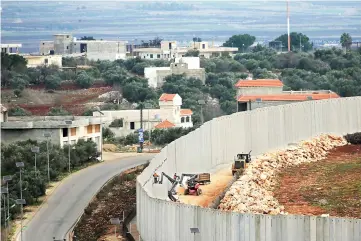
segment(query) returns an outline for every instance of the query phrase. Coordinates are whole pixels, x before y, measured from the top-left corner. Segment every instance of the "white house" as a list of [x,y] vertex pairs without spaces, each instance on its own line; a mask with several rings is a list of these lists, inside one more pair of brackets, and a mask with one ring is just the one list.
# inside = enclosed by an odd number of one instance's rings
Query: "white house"
[[154,88],[161,87],[164,82],[164,79],[168,76],[174,74],[185,74],[186,77],[192,77],[200,79],[204,84],[206,77],[204,68],[200,68],[200,57],[182,57],[180,58],[175,58],[175,62],[170,65],[170,67],[145,67],[144,72],[145,77],[148,81],[149,86]]
[[143,59],[168,59],[184,57],[186,53],[190,50],[194,50],[195,49],[199,51],[199,57],[209,58],[212,57],[216,57],[220,56],[224,53],[234,54],[234,53],[238,52],[238,48],[230,47],[221,47],[213,45],[209,46],[209,43],[204,41],[200,42],[190,42],[189,46],[183,47],[178,46],[176,41],[161,41],[161,48],[137,48],[133,50],[135,56],[137,56]]
[[[181,109],[182,102],[182,98],[177,94],[162,94],[159,100],[160,109],[143,109],[142,113],[143,127],[144,130],[149,130],[159,128],[163,128],[182,127],[184,128],[193,127],[192,116],[193,112],[189,109]],[[105,124],[108,126],[110,125],[112,121],[119,119],[123,119],[123,125],[120,127],[111,127],[112,131],[118,136],[124,136],[134,132],[141,128],[141,110],[113,110],[111,111],[102,111],[105,117],[109,121]],[[93,112],[93,116],[99,116],[102,115],[98,112]]]

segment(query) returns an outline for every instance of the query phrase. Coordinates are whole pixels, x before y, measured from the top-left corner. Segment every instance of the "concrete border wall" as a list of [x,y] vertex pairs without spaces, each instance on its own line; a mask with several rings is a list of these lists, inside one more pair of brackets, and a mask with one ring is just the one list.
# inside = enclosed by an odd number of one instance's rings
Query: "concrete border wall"
[[[303,102],[287,105],[264,108],[221,117],[206,123],[201,127],[169,144],[152,160],[150,164],[137,179],[137,223],[138,229],[144,241],[187,241],[191,240],[206,241],[211,240],[246,241],[301,241],[306,240],[361,241],[361,220],[357,219],[325,218],[309,216],[282,216],[242,214],[215,210],[165,201],[170,183],[166,182],[162,185],[153,184],[152,173],[163,171],[170,175],[174,173],[190,172],[202,172],[213,169],[219,165],[232,162],[234,156],[238,153],[252,150],[253,155],[258,155],[276,149],[285,147],[289,144],[314,137],[324,133],[341,135],[361,131],[361,97]],[[198,227],[201,233],[192,237],[189,228]]]

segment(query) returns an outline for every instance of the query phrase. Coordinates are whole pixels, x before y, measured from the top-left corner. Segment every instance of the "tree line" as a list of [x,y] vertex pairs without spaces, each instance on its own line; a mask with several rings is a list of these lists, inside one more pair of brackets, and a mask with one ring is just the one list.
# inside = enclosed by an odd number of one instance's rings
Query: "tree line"
[[[291,33],[291,43],[295,52],[278,53],[276,49],[258,45],[251,49],[249,47],[255,42],[255,37],[247,34],[233,36],[225,42],[224,46],[238,47],[241,53],[231,56],[225,52],[224,56],[207,59],[201,57],[201,66],[206,72],[206,85],[202,84],[200,80],[179,75],[168,76],[163,86],[157,89],[150,88],[147,81],[144,77],[144,68],[150,66],[169,66],[170,62],[163,60],[146,60],[138,58],[112,61],[86,61],[93,68],[81,71],[75,76],[73,71],[60,71],[52,67],[27,68],[21,56],[11,55],[2,55],[2,70],[3,86],[21,89],[30,84],[45,84],[46,88],[57,88],[63,79],[71,79],[84,89],[93,83],[94,79],[98,79],[106,83],[117,87],[125,99],[132,103],[138,103],[138,108],[143,104],[148,103],[157,108],[159,96],[163,93],[178,93],[183,99],[183,108],[191,108],[194,114],[193,119],[196,125],[200,120],[200,107],[198,100],[205,100],[206,104],[202,110],[206,121],[218,116],[235,112],[236,108],[235,98],[236,92],[234,85],[239,79],[244,79],[251,75],[254,79],[261,78],[278,78],[283,81],[285,90],[311,90],[329,89],[344,97],[350,96],[361,95],[360,83],[361,61],[361,49],[353,50],[349,48],[353,38],[347,34],[343,34],[340,38],[342,44],[347,51],[335,48],[306,52],[313,49],[312,44],[307,36],[301,33]],[[84,63],[85,59],[63,58],[63,66],[76,66]],[[24,115],[29,114],[19,108],[8,112],[16,115]],[[283,35],[275,39],[287,47],[287,35]],[[200,51],[192,50],[186,55],[191,56],[198,56]],[[52,111],[57,115],[66,114],[63,110],[56,109]],[[106,105],[102,108],[119,109],[118,105]],[[298,50],[300,39],[302,52]],[[244,54],[241,47],[249,50]],[[200,41],[200,37],[193,40]],[[89,109],[85,114],[90,114]]]
[[[9,191],[10,213],[10,218],[13,219],[20,213],[20,205],[15,205],[15,200],[20,198],[20,171],[16,164],[18,162],[23,162],[24,166],[22,169],[22,193],[23,197],[26,201],[26,205],[30,205],[38,203],[40,197],[45,195],[46,188],[49,182],[48,178],[47,159],[47,146],[46,142],[39,142],[35,140],[26,140],[6,145],[1,143],[1,176],[11,176],[12,180],[8,182]],[[80,140],[75,144],[70,146],[71,150],[71,170],[80,168],[88,164],[96,162],[99,154],[95,143],[90,140]],[[56,181],[61,176],[68,172],[68,150],[69,146],[62,147],[50,143],[49,146],[50,181]],[[30,149],[35,146],[39,147],[39,152],[36,157],[37,167],[35,172],[35,155]],[[1,226],[4,227],[4,216],[2,213],[1,218]],[[1,195],[2,203],[6,195]],[[6,187],[5,183],[2,183],[2,187]],[[1,208],[2,212],[5,209]]]

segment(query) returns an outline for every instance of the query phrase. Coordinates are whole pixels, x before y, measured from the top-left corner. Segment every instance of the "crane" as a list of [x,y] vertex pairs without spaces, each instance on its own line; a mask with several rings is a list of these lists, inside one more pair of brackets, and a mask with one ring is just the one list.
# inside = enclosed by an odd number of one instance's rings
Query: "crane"
[[173,178],[167,175],[167,174],[163,172],[162,171],[161,176],[159,180],[159,175],[156,173],[153,174],[154,179],[154,183],[157,184],[162,184],[163,182],[163,178],[164,176],[169,180],[172,185],[170,189],[168,191],[168,197],[171,201],[175,202],[179,201],[173,196],[177,194],[176,193],[175,189],[176,187],[179,183],[175,175],[175,178]]

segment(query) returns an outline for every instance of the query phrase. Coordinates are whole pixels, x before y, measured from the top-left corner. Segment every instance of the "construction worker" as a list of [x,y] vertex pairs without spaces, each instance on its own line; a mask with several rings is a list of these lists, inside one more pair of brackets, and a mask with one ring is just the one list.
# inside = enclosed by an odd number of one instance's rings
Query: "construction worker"
[[158,183],[158,179],[159,175],[156,173],[153,174],[154,182],[154,183]]

